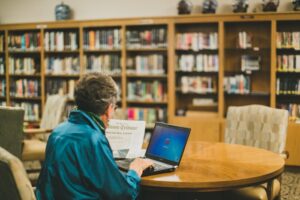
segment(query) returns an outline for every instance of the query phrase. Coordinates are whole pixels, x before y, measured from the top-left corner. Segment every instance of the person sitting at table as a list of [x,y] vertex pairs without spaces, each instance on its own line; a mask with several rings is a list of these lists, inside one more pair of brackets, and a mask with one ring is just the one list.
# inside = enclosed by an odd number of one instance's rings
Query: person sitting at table
[[67,121],[62,123],[52,132],[47,143],[45,161],[40,174],[37,184],[36,195],[38,199],[48,200],[49,199],[61,199],[65,200],[70,199],[134,199],[138,196],[140,177],[144,169],[150,166],[152,162],[148,160],[139,158],[134,160],[130,165],[130,169],[126,174],[119,171],[113,157],[109,142],[105,136],[105,131],[117,105],[117,88],[116,84],[111,77],[100,73],[90,73],[82,77],[78,82],[75,89],[75,102],[78,109],[71,111]]

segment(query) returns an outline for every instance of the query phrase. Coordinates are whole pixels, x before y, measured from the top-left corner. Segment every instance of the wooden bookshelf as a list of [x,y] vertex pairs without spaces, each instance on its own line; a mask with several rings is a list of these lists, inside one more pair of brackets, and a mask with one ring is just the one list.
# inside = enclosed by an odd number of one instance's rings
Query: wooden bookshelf
[[[249,13],[245,14],[197,15],[95,20],[51,22],[0,25],[0,35],[3,39],[0,49],[0,61],[4,66],[4,71],[0,76],[0,84],[5,83],[0,100],[0,104],[15,105],[25,103],[27,107],[38,106],[40,119],[48,93],[56,92],[60,89],[72,98],[72,88],[78,79],[85,73],[96,71],[103,71],[111,75],[121,89],[121,94],[118,105],[123,109],[129,119],[133,119],[139,113],[143,115],[156,115],[155,119],[150,117],[148,124],[153,124],[153,120],[163,121],[192,128],[191,139],[214,141],[223,141],[224,120],[229,106],[235,106],[251,104],[258,104],[283,108],[290,110],[292,122],[298,119],[300,115],[296,111],[299,100],[299,95],[296,91],[296,83],[300,78],[300,73],[295,64],[300,51],[297,46],[287,45],[278,46],[277,42],[278,33],[285,33],[286,38],[289,33],[300,32],[300,13]],[[38,97],[29,98],[15,97],[11,93],[16,80],[38,80]],[[300,160],[295,156],[300,153],[295,141],[299,141],[300,125],[291,122],[288,131],[287,148],[290,153],[290,159],[286,162],[291,165],[300,165]],[[36,68],[34,74],[19,74],[11,73],[10,68],[13,59],[24,59],[30,58],[34,60]],[[245,88],[238,92],[228,91],[229,87],[223,86],[229,77],[237,77],[230,82],[247,81],[249,90]],[[130,85],[135,83],[148,88],[154,84],[161,85],[156,88],[146,92],[142,90],[133,95],[137,98],[127,98],[132,96]],[[287,56],[293,56],[295,66],[286,68],[278,65],[279,60],[292,59]],[[259,70],[244,70],[242,63],[252,64],[256,62],[254,58],[259,58]],[[12,37],[25,38],[25,47],[20,48],[20,43],[11,44]],[[142,96],[157,92],[162,89],[163,98],[158,99]],[[58,48],[50,41],[52,37],[64,38],[64,45],[58,44]],[[67,61],[74,64],[71,69],[60,69],[60,63]],[[31,35],[38,35],[33,41],[34,47],[26,46],[26,37],[36,37]],[[182,41],[188,41],[188,45],[178,46],[179,34],[183,34]],[[71,99],[68,104],[69,111],[75,103]],[[201,42],[195,38],[195,33],[202,36]],[[202,66],[216,62],[217,58],[217,64],[213,67]],[[278,86],[278,79],[288,82]],[[56,68],[49,65],[56,61]],[[53,90],[52,83],[56,84],[57,89]],[[188,81],[188,85],[182,85],[183,81]],[[71,46],[69,38],[74,38]],[[214,45],[208,46],[210,39]],[[198,41],[198,46],[192,43]]]

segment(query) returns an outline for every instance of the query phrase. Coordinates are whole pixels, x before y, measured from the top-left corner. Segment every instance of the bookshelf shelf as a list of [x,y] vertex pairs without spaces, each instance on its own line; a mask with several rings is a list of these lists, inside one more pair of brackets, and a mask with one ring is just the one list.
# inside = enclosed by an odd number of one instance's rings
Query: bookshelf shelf
[[10,74],[9,76],[11,77],[20,78],[41,78],[41,74]]
[[46,78],[64,78],[71,79],[76,78],[74,79],[78,78],[77,79],[81,76],[78,74],[69,74],[71,75],[65,74],[46,74],[46,76],[45,74]]
[[252,93],[239,94],[229,93],[225,93],[226,96],[230,96],[235,97],[239,96],[240,97],[247,97],[251,96],[256,97],[265,97],[269,98],[270,94],[271,93],[257,92],[250,92]]
[[127,74],[127,78],[136,78],[141,79],[139,78],[152,79],[166,79],[167,77],[167,75],[162,75],[156,74],[158,75],[154,74]]
[[0,100],[5,100],[7,98],[4,96],[0,96]]
[[186,49],[176,49],[175,51],[178,53],[186,53],[184,54],[189,53],[193,54],[196,53],[218,53],[218,49],[202,49],[198,50]]
[[128,52],[167,52],[167,49],[165,48],[130,48],[130,47],[125,50]]
[[11,50],[7,53],[12,54],[39,54],[42,52],[39,50],[12,50],[14,51]]
[[10,96],[11,101],[12,100],[25,101],[41,101],[41,97],[20,97]]
[[129,104],[136,104],[151,105],[166,105],[169,103],[166,101],[135,101],[129,100],[131,101],[125,101]]
[[205,75],[214,76],[218,76],[219,73],[218,72],[210,71],[205,72],[203,71],[188,71],[176,70],[176,72],[178,75],[179,76],[183,76],[183,75],[187,76],[185,75],[192,76],[198,75],[201,76],[199,75],[207,76]]
[[86,49],[82,52],[87,53],[121,53],[121,49],[96,49],[94,50]]
[[64,50],[60,51],[45,51],[45,54],[75,54],[79,53],[79,50]]

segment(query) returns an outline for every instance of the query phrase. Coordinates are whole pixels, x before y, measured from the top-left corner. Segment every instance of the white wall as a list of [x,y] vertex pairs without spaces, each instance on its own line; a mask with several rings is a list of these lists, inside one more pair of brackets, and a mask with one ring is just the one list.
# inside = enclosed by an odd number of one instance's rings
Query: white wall
[[[180,0],[64,0],[64,3],[69,5],[72,9],[74,13],[73,19],[78,20],[114,18],[132,17],[153,16],[169,16],[177,14],[177,4]],[[55,5],[61,3],[61,0],[0,0],[0,23],[9,23],[30,22],[51,21],[55,20],[54,13]],[[235,0],[218,0],[219,5],[217,13],[232,13],[232,8],[231,4]],[[280,5],[278,11],[283,12],[292,10],[291,0],[280,0]],[[254,9],[260,9],[262,0],[249,0],[250,6],[247,12],[253,12]],[[198,13],[201,11],[201,7],[203,0],[191,0],[194,6],[193,13]]]

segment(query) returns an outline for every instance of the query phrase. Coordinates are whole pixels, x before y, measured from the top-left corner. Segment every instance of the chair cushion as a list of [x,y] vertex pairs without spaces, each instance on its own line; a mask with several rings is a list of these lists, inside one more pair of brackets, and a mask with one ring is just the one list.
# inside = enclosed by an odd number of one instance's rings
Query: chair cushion
[[[248,200],[267,200],[267,194],[266,190],[267,184],[261,184],[263,185],[247,187],[241,189],[233,190],[226,192],[225,191],[224,197],[225,195],[225,199],[236,200],[241,200],[239,199]],[[273,198],[279,195],[280,189],[280,183],[276,178],[273,183]]]
[[30,140],[25,140],[23,141],[23,145],[22,160],[26,161],[31,160],[44,160],[45,158],[46,143],[38,140],[32,139]]

